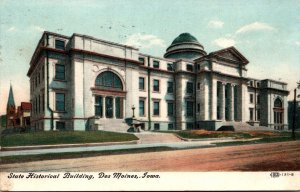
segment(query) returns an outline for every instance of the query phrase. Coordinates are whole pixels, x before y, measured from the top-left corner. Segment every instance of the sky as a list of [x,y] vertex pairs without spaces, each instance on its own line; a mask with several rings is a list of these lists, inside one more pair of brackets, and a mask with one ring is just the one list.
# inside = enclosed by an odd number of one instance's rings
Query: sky
[[16,105],[20,105],[20,101],[29,101],[30,95],[29,79],[26,75],[29,68],[29,62],[43,31],[50,31],[70,36],[74,33],[89,35],[101,39],[137,47],[143,53],[162,57],[166,49],[179,34],[188,32],[197,38],[207,53],[215,51],[231,46],[235,47],[251,62],[247,65],[248,71],[248,77],[263,79],[268,78],[288,82],[289,99],[293,98],[293,89],[297,86],[296,82],[300,80],[300,0],[201,0],[85,0],[21,0],[0,0],[0,114],[5,114],[10,82],[13,88]]

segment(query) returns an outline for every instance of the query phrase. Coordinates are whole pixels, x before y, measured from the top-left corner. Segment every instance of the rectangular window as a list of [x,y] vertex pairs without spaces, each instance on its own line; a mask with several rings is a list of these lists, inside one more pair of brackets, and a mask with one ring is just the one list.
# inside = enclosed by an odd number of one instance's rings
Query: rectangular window
[[167,82],[167,93],[173,93],[173,82]]
[[56,129],[59,130],[65,130],[65,122],[63,122],[57,121],[56,124]]
[[65,50],[65,41],[60,40],[56,39],[55,42],[55,47],[56,49]]
[[139,77],[139,90],[145,90],[145,78],[143,77]]
[[139,116],[145,116],[145,100],[144,99],[140,99],[139,102]]
[[57,64],[55,66],[55,79],[61,80],[65,80],[65,65]]
[[153,63],[153,68],[159,68],[159,61],[154,60]]
[[44,79],[45,73],[45,69],[43,65],[42,70],[42,79]]
[[154,101],[153,104],[153,115],[158,116],[159,116],[160,112],[160,110],[159,101]]
[[65,94],[63,93],[56,93],[56,111],[65,111]]
[[197,106],[197,111],[199,114],[200,110],[200,103],[198,103]]
[[167,103],[167,107],[168,113],[167,111],[168,115],[169,116],[173,116],[174,114],[174,106],[173,102],[169,102]]
[[197,89],[200,90],[200,83],[197,83]]
[[253,94],[250,94],[250,103],[253,103]]
[[187,93],[189,93],[189,94],[193,93],[193,83],[191,82],[187,82]]
[[159,92],[159,80],[154,79],[153,82],[153,91],[158,92]]
[[260,104],[260,95],[257,95],[257,104]]
[[160,130],[160,124],[158,123],[154,123],[154,130]]
[[188,117],[192,117],[193,115],[193,102],[191,101],[187,101],[186,104],[186,112]]
[[197,64],[197,69],[199,72],[200,68],[200,64]]
[[253,121],[253,108],[251,108],[249,109],[250,117],[250,121]]
[[193,72],[193,65],[189,64],[186,65],[186,70],[188,71]]
[[103,104],[103,97],[101,96],[95,96],[95,116],[103,117],[103,106],[102,108]]
[[257,87],[260,87],[260,83],[258,81],[257,83]]
[[260,109],[257,109],[257,120],[260,121]]
[[139,57],[139,62],[143,63],[144,66],[145,64],[145,59],[143,57]]
[[170,71],[174,71],[174,65],[172,63],[168,63],[167,66],[167,70]]
[[174,124],[173,123],[169,123],[168,126],[168,130],[173,130],[174,128]]
[[253,81],[250,81],[250,86],[253,87]]
[[190,123],[186,123],[186,129],[190,130],[193,129],[194,129],[194,123],[188,122]]

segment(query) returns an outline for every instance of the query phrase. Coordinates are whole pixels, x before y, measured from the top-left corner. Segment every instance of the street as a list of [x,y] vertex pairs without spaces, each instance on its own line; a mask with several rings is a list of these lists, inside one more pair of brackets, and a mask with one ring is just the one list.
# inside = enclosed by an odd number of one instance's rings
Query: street
[[49,160],[33,162],[0,165],[1,172],[20,171],[20,172],[37,171],[53,172],[58,171],[162,171],[187,171],[191,172],[202,171],[289,171],[300,171],[300,141],[294,141],[292,142],[285,142],[261,144],[236,146],[210,148],[188,149],[172,151],[154,152],[131,154],[113,155],[93,157],[69,159],[57,160]]

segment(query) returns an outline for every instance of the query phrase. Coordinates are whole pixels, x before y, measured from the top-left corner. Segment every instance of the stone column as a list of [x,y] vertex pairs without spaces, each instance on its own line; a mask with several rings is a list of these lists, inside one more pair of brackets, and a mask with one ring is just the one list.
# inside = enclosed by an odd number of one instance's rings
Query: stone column
[[225,102],[226,104],[225,99],[225,85],[227,85],[223,82],[222,81],[221,89],[220,94],[221,92],[220,96],[221,94],[221,107],[220,105],[221,117],[222,121],[225,121]]
[[113,104],[112,108],[113,112],[113,117],[111,118],[116,119],[116,108],[115,110],[116,106],[116,98],[117,97],[113,96]]
[[211,86],[212,91],[211,98],[212,99],[211,102],[211,120],[216,120],[217,118],[217,81],[214,79],[212,79],[212,86],[211,84],[212,88]]
[[105,107],[106,109],[106,96],[103,96],[102,102],[103,102],[102,108],[103,106],[102,111],[103,117],[101,118],[106,119],[106,113],[105,113],[106,111]]
[[230,103],[229,101],[230,105],[230,113],[229,118],[230,116],[230,121],[234,121],[234,86],[236,85],[232,84],[231,83],[230,90]]

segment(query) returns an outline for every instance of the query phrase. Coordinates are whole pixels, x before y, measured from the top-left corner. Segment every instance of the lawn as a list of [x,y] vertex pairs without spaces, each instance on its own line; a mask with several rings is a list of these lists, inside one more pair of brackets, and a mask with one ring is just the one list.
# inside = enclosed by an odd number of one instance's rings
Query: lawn
[[165,151],[176,150],[176,149],[168,147],[147,147],[149,148],[129,149],[112,150],[104,151],[89,151],[75,152],[57,153],[47,154],[29,155],[13,156],[9,156],[1,157],[0,159],[0,163],[3,164],[7,164],[25,162],[40,161],[44,160],[63,159],[81,158],[88,157],[102,156],[109,155],[130,154],[139,153],[154,152]]
[[229,137],[237,139],[247,139],[260,137],[258,138],[280,137],[285,137],[290,135],[290,133],[284,132],[261,131],[252,131],[242,132],[222,131],[215,131],[197,130],[193,130],[189,131],[181,131],[174,133],[176,134],[183,138],[190,139],[194,139],[213,138],[222,138]]
[[36,132],[17,134],[6,135],[1,136],[1,147],[18,146],[40,145],[63,144],[91,143],[112,142],[130,141],[137,140],[139,139],[135,135],[127,133],[122,133],[102,131],[60,131],[62,132],[56,131],[46,131],[42,132]]

